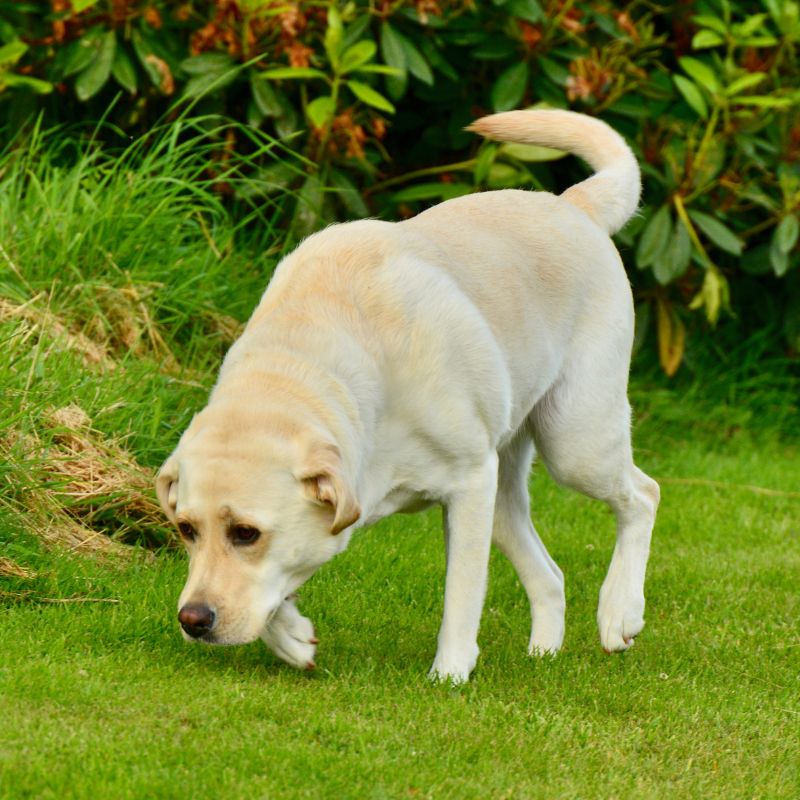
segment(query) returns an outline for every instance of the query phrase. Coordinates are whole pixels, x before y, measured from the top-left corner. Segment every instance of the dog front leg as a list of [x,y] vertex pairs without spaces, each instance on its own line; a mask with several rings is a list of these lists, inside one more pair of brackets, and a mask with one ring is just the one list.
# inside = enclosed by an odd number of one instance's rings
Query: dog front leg
[[447,564],[443,619],[438,639],[438,646],[430,677],[436,681],[447,681],[454,684],[466,682],[476,663],[479,651],[477,637],[486,588],[497,482],[498,457],[493,452],[483,465],[465,480],[460,482],[458,489],[447,499],[446,522],[446,536]]
[[313,669],[317,641],[313,625],[309,619],[301,615],[295,604],[293,596],[286,599],[280,606],[262,633],[260,638],[275,655],[292,666],[301,669]]

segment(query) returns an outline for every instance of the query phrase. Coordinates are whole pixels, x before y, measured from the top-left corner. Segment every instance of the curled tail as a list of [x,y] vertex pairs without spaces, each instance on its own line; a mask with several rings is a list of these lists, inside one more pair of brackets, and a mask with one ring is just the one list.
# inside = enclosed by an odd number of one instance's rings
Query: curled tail
[[584,211],[602,228],[610,234],[617,232],[637,210],[641,188],[640,171],[633,154],[623,138],[604,122],[577,112],[535,109],[511,111],[482,117],[467,128],[493,140],[542,145],[574,153],[589,163],[596,171],[594,175],[566,190],[561,196]]

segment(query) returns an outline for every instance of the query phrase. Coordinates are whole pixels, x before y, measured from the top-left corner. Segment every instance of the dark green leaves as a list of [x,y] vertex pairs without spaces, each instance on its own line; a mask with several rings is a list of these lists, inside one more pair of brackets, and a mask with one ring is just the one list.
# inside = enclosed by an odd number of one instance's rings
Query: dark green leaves
[[653,215],[646,226],[639,240],[636,253],[637,266],[641,269],[645,269],[652,265],[665,249],[672,233],[672,222],[669,207],[665,205],[659,208]]
[[395,108],[385,97],[368,85],[355,80],[348,80],[346,83],[347,86],[359,100],[379,110],[390,113],[394,113]]
[[112,64],[112,75],[119,85],[131,94],[135,94],[137,90],[137,78],[135,68],[129,56],[122,47],[117,46]]
[[501,74],[491,89],[491,100],[493,111],[498,112],[512,110],[520,104],[526,91],[528,78],[528,67],[526,63],[520,63],[510,67]]
[[430,66],[420,50],[412,41],[388,22],[384,22],[381,27],[380,35],[381,51],[384,61],[390,66],[397,70],[397,75],[387,78],[387,89],[393,98],[399,99],[405,94],[409,73],[427,85],[433,85],[433,73]]
[[689,214],[692,220],[703,233],[717,246],[723,250],[737,256],[741,255],[743,247],[741,241],[730,229],[717,219],[707,214],[698,211],[690,210]]
[[673,221],[670,206],[665,205],[659,208],[648,222],[639,239],[636,254],[637,265],[641,270],[650,267],[659,284],[665,285],[679,277],[685,272],[689,264],[692,249],[691,242],[687,229],[680,220]]
[[789,269],[791,265],[789,254],[794,248],[798,240],[798,220],[796,215],[791,214],[784,217],[774,230],[769,249],[769,260],[775,274],[779,277],[783,276]]
[[665,248],[658,254],[653,263],[653,273],[660,284],[666,285],[683,275],[689,264],[692,248],[688,231],[681,220],[677,220],[673,228]]
[[211,91],[219,91],[233,82],[237,76],[240,67],[228,54],[208,52],[184,60],[180,65],[181,70],[191,76],[184,87],[183,96],[189,98],[194,98]]
[[678,75],[674,75],[673,79],[677,88],[690,107],[700,116],[704,118],[708,116],[708,110],[706,102],[700,90],[694,83],[684,76]]
[[85,101],[92,97],[105,85],[111,73],[116,47],[116,35],[114,31],[108,31],[97,39],[93,56],[87,68],[78,75],[75,85],[76,96],[81,100]]

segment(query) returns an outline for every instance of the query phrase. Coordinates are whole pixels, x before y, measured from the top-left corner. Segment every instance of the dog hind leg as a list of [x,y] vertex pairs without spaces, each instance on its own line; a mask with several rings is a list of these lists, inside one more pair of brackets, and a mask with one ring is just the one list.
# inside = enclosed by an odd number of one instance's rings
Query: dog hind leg
[[531,521],[528,485],[528,475],[533,453],[533,446],[529,436],[523,431],[500,452],[499,478],[493,529],[493,543],[508,557],[519,576],[530,602],[532,622],[529,650],[531,654],[555,654],[561,647],[564,635],[565,598],[563,574],[546,550]]
[[601,358],[602,354],[587,352],[578,369],[569,370],[535,408],[530,419],[538,453],[557,482],[607,503],[615,514],[617,527],[616,545],[606,578],[600,592],[597,616],[601,645],[608,652],[627,649],[644,626],[644,583],[652,531],[659,499],[659,486],[633,463],[630,436],[630,408],[626,397],[627,365]]

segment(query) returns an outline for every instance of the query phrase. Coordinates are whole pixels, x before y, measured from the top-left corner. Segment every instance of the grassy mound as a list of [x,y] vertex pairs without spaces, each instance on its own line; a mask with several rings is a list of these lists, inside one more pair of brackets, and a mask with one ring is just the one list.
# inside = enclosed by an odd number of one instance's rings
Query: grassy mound
[[238,204],[236,219],[221,202],[218,184],[245,189],[258,163],[271,155],[272,141],[261,139],[246,158],[231,159],[211,175],[208,171],[210,153],[217,153],[226,129],[205,119],[176,122],[115,152],[54,133],[35,137],[26,148],[8,151],[0,160],[0,372],[5,414],[0,419],[0,478],[6,486],[0,505],[46,539],[82,549],[116,550],[107,536],[152,545],[165,543],[169,538],[151,494],[152,471],[166,455],[211,384],[220,359],[260,296],[283,242],[271,223],[274,207]]

